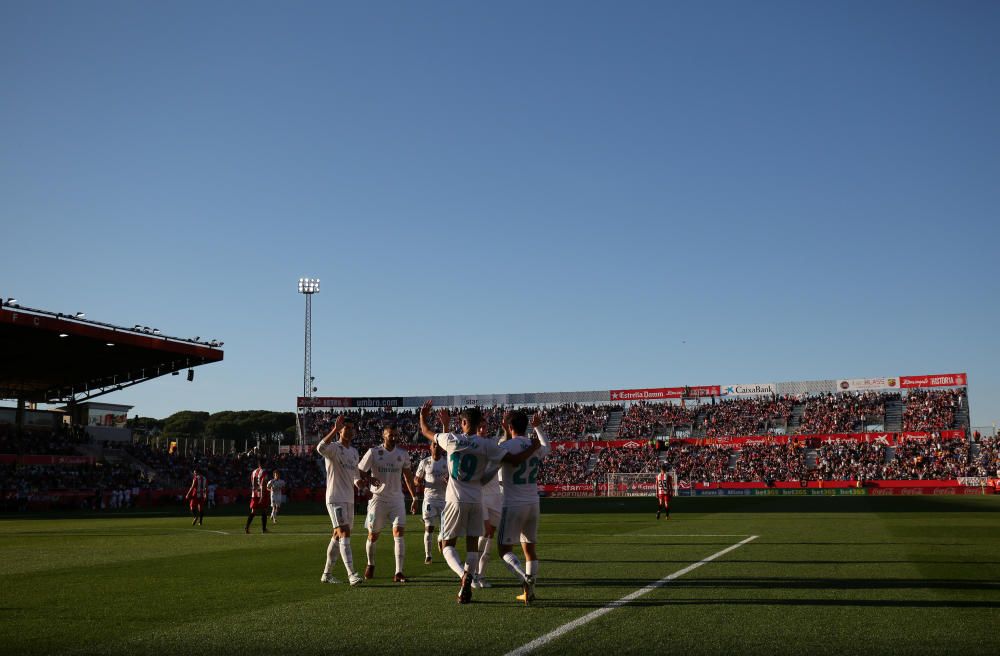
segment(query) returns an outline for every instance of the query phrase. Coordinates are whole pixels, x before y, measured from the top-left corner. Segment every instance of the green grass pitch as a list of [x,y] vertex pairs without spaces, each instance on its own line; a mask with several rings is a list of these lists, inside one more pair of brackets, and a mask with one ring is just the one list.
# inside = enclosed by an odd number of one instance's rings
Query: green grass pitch
[[[243,535],[241,516],[208,514],[203,528],[191,528],[185,516],[164,513],[0,518],[0,650],[6,654],[324,654],[504,654],[755,534],[758,538],[538,648],[537,654],[810,654],[1000,654],[1000,498],[833,498],[677,499],[672,520],[654,520],[652,499],[544,501],[540,539],[539,601],[530,609],[513,601],[519,589],[495,555],[488,570],[495,588],[475,591],[471,606],[456,605],[457,581],[436,553],[434,565],[424,566],[420,519],[410,515],[405,585],[392,584],[392,541],[387,533],[379,543],[376,578],[359,588],[319,583],[330,526],[320,507],[299,507],[284,515],[270,535]],[[357,567],[365,566],[362,518],[358,516],[352,543]],[[346,580],[340,563],[335,576]]]

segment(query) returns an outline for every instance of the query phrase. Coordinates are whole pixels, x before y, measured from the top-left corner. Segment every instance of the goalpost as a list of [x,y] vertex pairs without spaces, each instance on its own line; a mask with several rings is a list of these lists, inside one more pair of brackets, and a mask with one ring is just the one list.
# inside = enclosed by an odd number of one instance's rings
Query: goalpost
[[[607,496],[624,497],[656,496],[656,473],[608,473],[607,478]],[[675,495],[677,491],[677,480],[675,472],[670,472],[671,480],[671,485]]]

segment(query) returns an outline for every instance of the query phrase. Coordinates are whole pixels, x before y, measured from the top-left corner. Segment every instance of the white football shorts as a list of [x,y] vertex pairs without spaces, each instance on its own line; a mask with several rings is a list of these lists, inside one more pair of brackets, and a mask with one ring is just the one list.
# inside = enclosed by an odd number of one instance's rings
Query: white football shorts
[[381,499],[376,495],[369,501],[365,524],[365,528],[374,533],[380,533],[389,523],[394,528],[406,526],[406,511],[403,497],[394,500],[390,499]]
[[471,503],[446,502],[442,518],[442,528],[439,536],[441,540],[449,540],[461,537],[480,537],[483,533],[484,523],[482,501]]
[[350,528],[353,526],[354,512],[354,502],[327,502],[328,513],[334,528],[345,527]]
[[538,503],[503,508],[498,530],[498,543],[502,545],[514,545],[520,542],[533,544],[537,542],[537,529],[540,513]]

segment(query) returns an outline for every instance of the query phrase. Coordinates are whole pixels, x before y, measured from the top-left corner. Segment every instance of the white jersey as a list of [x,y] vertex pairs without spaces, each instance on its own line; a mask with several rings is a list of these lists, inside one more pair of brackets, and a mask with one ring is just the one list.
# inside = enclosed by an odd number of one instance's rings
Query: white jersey
[[[510,507],[533,504],[538,502],[537,478],[539,469],[543,459],[549,450],[548,446],[542,445],[533,455],[519,465],[504,463],[500,471],[503,494],[503,504],[505,508]],[[531,447],[531,440],[523,436],[517,436],[499,445],[504,451],[515,455],[527,450]]]
[[357,467],[359,459],[357,450],[353,447],[344,447],[339,441],[327,443],[324,447],[322,440],[317,446],[317,452],[323,456],[326,471],[327,485],[327,503],[354,503],[354,484],[358,477]]
[[470,503],[481,504],[483,491],[482,478],[491,461],[502,459],[505,453],[496,442],[460,433],[442,433],[435,436],[436,443],[447,452],[450,480],[446,494],[446,502],[451,503]]
[[403,496],[401,476],[404,469],[409,469],[410,460],[408,454],[404,449],[397,447],[390,451],[381,446],[370,448],[357,466],[361,471],[370,472],[380,481],[381,485],[372,489],[373,496],[378,499],[389,500],[402,500]]
[[424,497],[429,501],[444,501],[449,478],[448,467],[448,460],[445,456],[436,460],[429,456],[421,460],[416,469],[415,477],[424,481]]
[[268,482],[267,486],[270,491],[272,500],[281,499],[286,485],[285,481],[282,479],[273,479]]

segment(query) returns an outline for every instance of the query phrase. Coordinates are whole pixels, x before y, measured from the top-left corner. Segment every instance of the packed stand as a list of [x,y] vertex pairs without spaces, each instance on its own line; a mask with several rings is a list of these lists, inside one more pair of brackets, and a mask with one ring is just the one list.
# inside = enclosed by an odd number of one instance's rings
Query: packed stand
[[817,449],[816,478],[827,481],[846,480],[868,480],[885,479],[887,447],[879,443],[856,442],[825,442]]
[[90,438],[83,427],[75,425],[71,426],[64,425],[54,430],[41,430],[26,428],[21,436],[17,436],[13,425],[5,424],[0,424],[0,454],[29,455],[71,455],[77,453],[76,446],[90,442]]
[[689,407],[667,403],[640,402],[630,405],[623,415],[619,429],[619,439],[648,439],[657,435],[667,434],[671,427],[693,427],[698,413],[703,406],[694,405]]
[[970,475],[970,461],[969,444],[965,440],[955,439],[938,441],[910,441],[895,448],[894,457],[885,467],[882,478],[900,480],[953,479]]
[[963,407],[964,390],[954,390],[932,391],[916,389],[907,393],[905,407],[903,413],[903,431],[933,431],[949,429],[954,427],[956,413]]
[[671,445],[664,459],[668,466],[676,472],[679,480],[705,482],[718,482],[731,480],[731,475],[728,467],[731,456],[734,452],[733,447],[726,445]]
[[652,447],[642,447],[640,448],[618,449],[606,448],[600,451],[597,461],[591,474],[591,479],[598,482],[605,482],[608,473],[656,473],[659,469],[658,453]]
[[754,398],[723,400],[713,405],[704,406],[702,423],[707,437],[762,435],[779,432],[786,427],[796,401],[792,396],[762,396]]
[[543,420],[542,428],[550,438],[557,438],[576,439],[590,434],[601,433],[604,429],[611,411],[615,409],[620,409],[620,406],[599,406],[576,404],[566,404],[558,406],[536,410],[541,413]]
[[555,451],[546,456],[539,472],[537,482],[546,485],[552,484],[561,485],[576,484],[586,482],[588,478],[588,466],[593,450],[588,449],[567,449],[563,451]]
[[878,423],[884,424],[886,400],[899,394],[866,391],[866,392],[847,392],[814,396],[806,398],[800,427],[797,431],[801,434],[848,433],[863,432],[867,424]]

